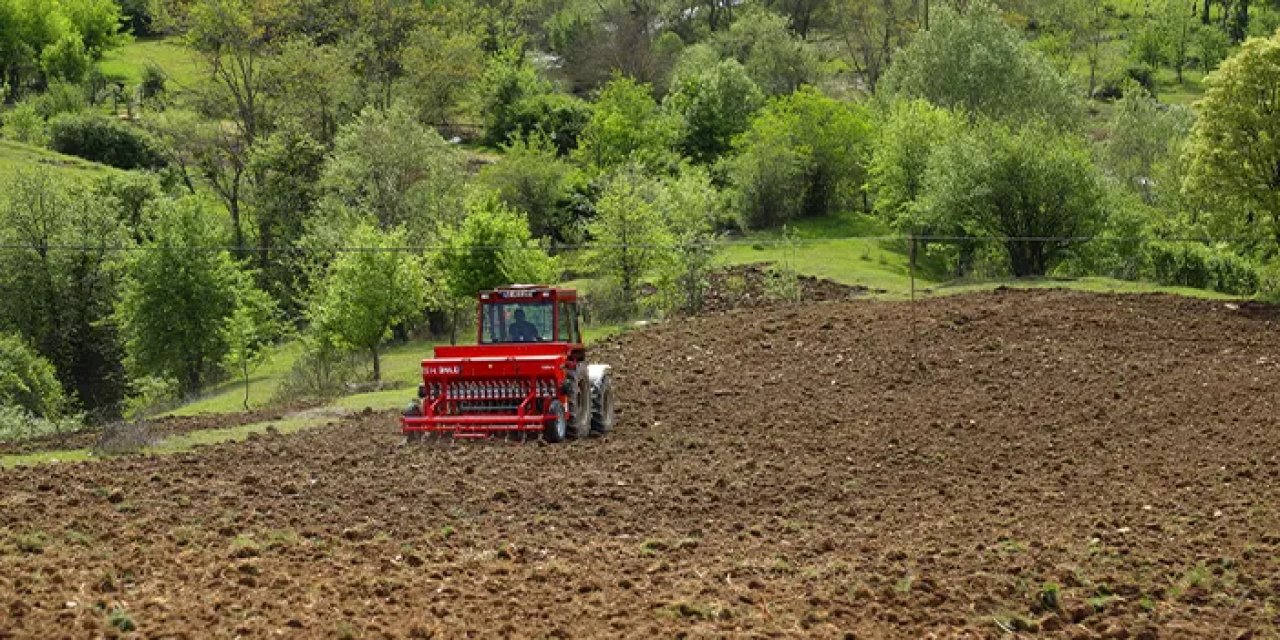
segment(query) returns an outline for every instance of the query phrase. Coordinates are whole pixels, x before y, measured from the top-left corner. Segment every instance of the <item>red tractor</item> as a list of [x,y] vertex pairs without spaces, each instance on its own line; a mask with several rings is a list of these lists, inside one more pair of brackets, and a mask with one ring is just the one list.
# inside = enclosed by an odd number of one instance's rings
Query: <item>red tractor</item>
[[404,412],[401,429],[410,443],[428,436],[451,436],[455,438],[481,438],[505,436],[523,440],[527,436],[540,433],[544,440],[554,443],[570,438],[606,433],[612,428],[615,416],[610,366],[602,364],[588,364],[580,328],[576,291],[545,286],[513,285],[478,294],[478,344],[471,346],[437,346],[433,358],[422,361],[423,382],[413,403]]

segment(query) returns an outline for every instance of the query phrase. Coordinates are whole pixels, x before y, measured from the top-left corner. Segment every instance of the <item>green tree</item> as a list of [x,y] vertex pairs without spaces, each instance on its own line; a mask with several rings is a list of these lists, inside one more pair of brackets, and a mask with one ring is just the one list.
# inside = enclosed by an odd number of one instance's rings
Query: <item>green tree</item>
[[485,133],[484,140],[486,144],[496,146],[509,141],[519,130],[516,118],[519,104],[523,101],[551,91],[550,83],[541,77],[520,49],[511,48],[502,51],[490,58],[480,79],[478,89],[480,111],[484,119]]
[[678,121],[662,111],[654,100],[649,86],[624,76],[616,76],[599,91],[591,118],[582,134],[574,157],[585,164],[603,170],[609,170],[630,162],[637,162],[651,169],[669,166],[675,159],[672,149],[678,135]]
[[269,358],[271,346],[285,333],[287,328],[273,299],[265,291],[244,285],[238,292],[235,308],[221,328],[221,338],[227,347],[220,363],[224,371],[240,380],[244,386],[243,408],[249,411],[250,375]]
[[936,161],[930,163],[922,205],[924,219],[937,225],[958,224],[972,235],[1000,238],[1008,254],[1010,270],[1016,277],[1045,275],[1073,247],[1072,239],[1090,235],[1104,221],[1103,190],[1087,146],[1083,141],[1042,126],[1014,130],[1003,124],[983,124],[964,136],[956,136],[937,152]]
[[1187,150],[1189,167],[1184,188],[1208,200],[1219,200],[1224,206],[1218,208],[1220,225],[1227,229],[1253,232],[1274,242],[1272,252],[1280,245],[1280,101],[1276,97],[1280,81],[1280,36],[1280,32],[1268,39],[1250,39],[1206,79],[1207,92],[1198,107],[1200,116],[1193,127]]
[[402,229],[383,231],[367,223],[361,223],[349,236],[350,250],[343,252],[329,265],[324,279],[319,282],[308,311],[313,327],[330,336],[334,342],[368,353],[372,356],[374,381],[381,381],[381,351],[394,326],[413,319],[426,310],[429,284],[422,258],[405,249],[408,243],[407,233]]
[[577,219],[572,203],[574,185],[579,180],[577,170],[567,161],[558,156],[554,145],[547,135],[538,133],[504,146],[504,153],[501,160],[482,169],[479,175],[479,183],[495,192],[504,204],[521,212],[528,218],[528,224],[534,236],[561,241],[573,241],[578,238]]
[[683,166],[677,176],[665,180],[655,204],[662,214],[671,247],[658,262],[656,281],[659,301],[664,311],[695,314],[702,310],[710,274],[717,251],[715,228],[723,216],[724,202],[705,169],[700,167]]
[[921,98],[941,107],[966,111],[973,116],[1024,123],[1047,122],[1058,127],[1075,127],[1083,117],[1080,103],[1065,78],[1058,74],[1041,55],[1030,49],[1018,33],[1005,24],[998,9],[984,0],[979,0],[962,13],[943,5],[935,12],[931,29],[921,33],[898,55],[881,84],[881,92],[890,97]]
[[1139,193],[1148,205],[1154,202],[1153,184],[1158,164],[1170,158],[1188,133],[1194,118],[1190,111],[1183,107],[1162,105],[1141,87],[1133,84],[1117,104],[1107,128],[1107,137],[1103,150],[1103,157],[1108,168],[1126,187]]
[[664,258],[671,242],[658,200],[662,192],[661,184],[644,175],[642,167],[630,164],[611,176],[596,206],[596,217],[588,228],[595,246],[589,253],[591,262],[597,267],[598,273],[617,288],[621,297],[620,306],[625,310],[635,309],[640,283]]
[[237,298],[248,282],[223,246],[225,241],[207,202],[195,195],[156,204],[155,221],[150,240],[129,257],[120,298],[116,308],[116,320],[124,337],[128,366],[135,376],[152,376],[177,380],[185,393],[198,393],[227,351],[222,329],[235,309]]
[[438,126],[452,122],[461,104],[469,98],[469,93],[485,69],[483,52],[477,37],[468,33],[452,33],[433,26],[423,26],[411,33],[401,61],[406,72],[402,81],[405,86],[404,93],[415,107],[419,119],[426,124]]
[[859,205],[865,180],[865,163],[870,147],[870,117],[862,107],[827,97],[807,87],[791,95],[775,99],[753,118],[751,128],[735,141],[736,156],[728,159],[725,166],[742,220],[749,227],[771,227],[801,216],[819,216]]
[[911,234],[924,234],[928,229],[917,217],[917,206],[923,194],[929,166],[937,150],[948,141],[964,133],[965,121],[950,111],[932,105],[922,100],[891,102],[882,116],[874,136],[873,148],[868,162],[869,190],[875,197],[875,210],[896,229]]
[[683,118],[680,146],[685,154],[699,162],[710,163],[730,149],[732,138],[746,130],[754,113],[763,105],[764,95],[735,59],[721,61],[708,68],[696,69],[679,69],[673,78],[671,90],[664,102],[665,107]]
[[375,220],[383,230],[404,225],[416,238],[429,237],[458,218],[462,202],[463,161],[459,152],[442,139],[435,130],[420,123],[406,106],[398,104],[385,112],[368,107],[352,122],[340,130],[331,158],[319,182],[327,198],[331,199],[330,210],[336,205]]
[[436,261],[436,267],[443,279],[453,320],[456,338],[457,315],[480,291],[515,283],[547,284],[557,281],[558,271],[555,259],[548,255],[545,246],[535,241],[530,234],[528,222],[522,214],[509,208],[494,193],[478,192],[469,199],[466,216],[459,226],[450,232]]
[[743,65],[747,73],[767,95],[783,95],[791,93],[803,86],[816,84],[821,77],[821,65],[819,57],[811,45],[795,36],[789,28],[785,17],[760,8],[743,11],[728,30],[711,39],[722,55],[735,58]]
[[0,332],[0,406],[19,407],[36,416],[55,418],[65,409],[66,401],[63,390],[55,374],[54,366],[34,350],[19,336]]
[[[129,234],[120,219],[117,199],[94,192],[83,184],[68,182],[47,171],[36,173],[19,172],[0,194],[0,244],[8,248],[0,253],[0,329],[16,332],[54,364],[63,385],[85,408],[110,416],[117,411],[125,386],[120,339],[109,320],[118,289],[121,248],[130,246]],[[75,251],[63,250],[64,246],[77,247]]]
[[356,58],[350,47],[334,44],[320,44],[309,38],[298,37],[285,42],[277,54],[263,61],[265,81],[267,85],[265,113],[269,115],[274,128],[286,123],[304,132],[327,149],[332,148],[340,127],[352,120],[364,105],[364,97],[360,91],[358,80],[352,70]]

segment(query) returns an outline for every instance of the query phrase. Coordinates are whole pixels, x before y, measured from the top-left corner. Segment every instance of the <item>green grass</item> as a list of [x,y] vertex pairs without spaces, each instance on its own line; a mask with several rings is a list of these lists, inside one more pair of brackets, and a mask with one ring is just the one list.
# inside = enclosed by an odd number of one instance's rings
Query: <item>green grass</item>
[[[800,274],[825,278],[847,285],[859,285],[894,296],[904,295],[910,291],[909,263],[905,252],[892,249],[888,243],[877,239],[857,236],[876,236],[893,235],[890,230],[868,216],[856,214],[843,214],[822,218],[802,220],[788,228],[796,241],[789,243],[784,241],[782,233],[777,231],[753,232],[728,244],[718,257],[721,265],[735,265],[762,262],[785,263]],[[928,287],[937,283],[928,277],[928,269],[923,268],[917,275],[917,287]]]
[[92,179],[102,177],[118,171],[110,167],[75,157],[57,153],[44,148],[28,145],[10,140],[0,139],[0,183],[6,182],[20,171],[33,172],[51,170],[75,179]]
[[146,65],[153,64],[161,68],[168,77],[167,87],[172,91],[193,87],[201,81],[202,75],[196,53],[185,45],[179,36],[155,39],[140,39],[105,54],[98,66],[105,76],[122,79],[129,86],[140,84]]

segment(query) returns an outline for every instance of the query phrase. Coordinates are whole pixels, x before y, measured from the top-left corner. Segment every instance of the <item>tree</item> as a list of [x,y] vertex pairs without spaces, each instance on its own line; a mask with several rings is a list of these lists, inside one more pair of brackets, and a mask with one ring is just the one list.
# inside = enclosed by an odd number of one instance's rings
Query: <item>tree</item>
[[925,233],[928,229],[917,217],[917,206],[923,194],[928,169],[937,150],[948,141],[964,133],[965,121],[952,112],[932,105],[922,100],[894,102],[888,105],[875,132],[872,152],[868,163],[869,191],[874,195],[875,210],[895,229],[914,235]]
[[[121,222],[116,198],[99,194],[81,184],[64,181],[47,171],[29,174],[20,172],[10,180],[0,198],[0,243],[9,248],[0,253],[0,329],[15,332],[54,364],[63,387],[85,408],[109,416],[116,414],[125,389],[120,339],[109,319],[118,290],[121,249],[131,246],[128,231]],[[79,250],[64,250],[68,245]]]
[[762,106],[765,97],[737,60],[730,59],[720,61],[709,68],[693,69],[678,69],[673,78],[671,90],[663,105],[683,119],[681,147],[684,153],[698,162],[710,163],[730,149],[732,138],[746,130],[754,113]]
[[458,218],[462,203],[463,162],[460,154],[433,129],[420,123],[406,106],[398,104],[385,112],[368,107],[353,121],[339,131],[333,152],[320,181],[331,211],[336,207],[352,211],[375,220],[382,230],[405,226],[419,242],[429,237]]
[[244,285],[238,292],[235,308],[221,329],[221,337],[226,346],[226,351],[220,363],[224,371],[240,380],[244,386],[243,409],[249,410],[250,374],[266,361],[273,343],[285,333],[287,325],[283,321],[274,300],[262,290]]
[[735,58],[742,64],[747,73],[767,95],[783,95],[791,93],[803,86],[816,84],[822,74],[819,57],[811,45],[792,34],[784,17],[763,9],[743,11],[728,30],[711,39],[723,56]]
[[807,87],[791,95],[775,99],[753,119],[750,129],[734,142],[736,156],[726,161],[725,168],[734,189],[738,208],[745,224],[751,227],[770,227],[801,216],[820,216],[860,204],[865,177],[864,163],[868,154],[871,131],[869,114],[860,106],[829,98]]
[[529,223],[522,214],[509,208],[493,193],[477,192],[469,199],[466,216],[459,226],[448,234],[436,262],[437,271],[441,274],[453,313],[453,326],[456,335],[457,313],[480,291],[515,283],[549,283],[557,281],[558,271],[556,261],[546,253],[546,247],[533,240],[529,230]]
[[616,168],[630,162],[636,162],[650,168],[669,166],[675,159],[671,150],[678,134],[678,121],[661,111],[654,100],[649,86],[624,76],[616,76],[599,91],[591,118],[581,136],[574,156],[583,163],[601,170]]
[[1102,189],[1087,146],[1074,136],[1059,133],[1043,125],[1014,129],[1002,124],[984,123],[967,135],[955,137],[939,150],[927,173],[922,218],[934,225],[959,224],[970,234],[1001,239],[1008,255],[1011,272],[1017,277],[1045,275],[1066,253],[1075,239],[1092,233],[1105,217]]
[[577,217],[572,205],[573,188],[578,179],[578,172],[569,162],[559,157],[549,137],[541,133],[507,144],[501,160],[482,169],[479,175],[479,183],[492,190],[505,205],[523,213],[534,236],[559,241],[573,241],[578,239]]
[[1184,71],[1191,57],[1191,52],[1198,28],[1194,3],[1190,4],[1185,0],[1162,0],[1157,5],[1157,20],[1160,21],[1164,44],[1164,56],[1174,67],[1179,85],[1184,81]]
[[276,55],[264,61],[264,75],[269,89],[264,98],[274,127],[287,123],[304,132],[326,149],[332,148],[339,129],[358,114],[365,102],[352,69],[355,55],[350,47],[332,44],[320,44],[308,38],[299,37],[287,41]]
[[0,406],[18,407],[36,416],[51,418],[57,417],[65,408],[66,400],[63,390],[56,377],[54,366],[46,359],[42,357],[19,336],[0,332]]
[[623,309],[634,309],[640,283],[660,262],[668,249],[670,238],[663,216],[657,202],[661,192],[661,185],[646,176],[638,165],[630,165],[612,175],[596,206],[596,217],[589,227],[589,232],[596,246],[589,253],[591,262],[596,265],[599,274],[619,289]]
[[695,314],[702,310],[709,275],[717,252],[715,228],[721,218],[724,207],[723,199],[712,183],[708,173],[704,168],[685,165],[677,176],[665,180],[655,203],[662,214],[667,232],[671,240],[671,249],[664,254],[657,267],[658,300],[665,311]]
[[1079,102],[1067,82],[1042,57],[1027,46],[1020,35],[1004,23],[998,9],[983,0],[978,0],[963,14],[944,5],[935,12],[931,29],[921,33],[898,55],[881,85],[881,92],[888,97],[921,98],[941,107],[969,112],[973,118],[984,117],[1021,123],[1047,122],[1056,127],[1071,128],[1077,125],[1083,115]]
[[152,376],[176,380],[185,393],[198,393],[226,351],[223,328],[235,309],[237,300],[247,281],[223,246],[225,240],[209,209],[209,203],[197,196],[188,196],[177,200],[156,203],[155,221],[150,240],[129,257],[115,317],[125,341],[128,367],[135,376]]
[[484,71],[484,57],[478,38],[468,33],[450,33],[433,26],[423,26],[412,33],[402,56],[402,64],[406,72],[402,81],[406,89],[405,93],[416,109],[418,117],[423,123],[438,126],[450,124],[458,107],[467,97],[475,82]]
[[833,31],[855,70],[862,78],[868,90],[874,91],[891,63],[894,54],[908,42],[920,20],[916,19],[918,0],[837,0],[833,10],[834,20]]
[[408,243],[407,233],[401,228],[383,231],[368,223],[362,223],[349,235],[351,249],[343,252],[329,266],[323,280],[317,283],[317,289],[307,311],[314,328],[330,336],[337,343],[369,353],[373,359],[373,380],[381,381],[380,351],[395,325],[409,321],[425,310],[429,283],[422,258],[405,249]]
[[1121,100],[1117,102],[1111,120],[1108,124],[1103,156],[1107,165],[1126,187],[1140,193],[1147,205],[1154,202],[1153,184],[1157,164],[1171,157],[1189,131],[1195,117],[1184,107],[1162,105],[1141,87],[1135,84],[1130,86]]
[[1224,227],[1258,233],[1260,237],[1269,238],[1280,248],[1280,101],[1276,98],[1280,87],[1280,36],[1280,32],[1269,39],[1254,38],[1247,41],[1240,50],[1206,78],[1207,91],[1198,108],[1200,116],[1193,127],[1187,150],[1189,168],[1184,188],[1207,199],[1219,199],[1229,206],[1221,207],[1219,218]]

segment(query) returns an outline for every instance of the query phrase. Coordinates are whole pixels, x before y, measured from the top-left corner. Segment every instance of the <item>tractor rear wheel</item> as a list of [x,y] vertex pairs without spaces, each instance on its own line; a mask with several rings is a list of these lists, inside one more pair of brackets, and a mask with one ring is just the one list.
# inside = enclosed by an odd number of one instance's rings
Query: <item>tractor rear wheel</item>
[[545,424],[543,432],[543,439],[549,443],[559,443],[565,440],[568,429],[566,413],[564,406],[559,400],[553,400],[550,405],[548,412],[553,418]]
[[612,386],[611,372],[605,372],[602,376],[592,381],[591,390],[591,433],[602,436],[612,430],[616,419],[614,394]]
[[[402,412],[403,417],[420,417],[422,413],[421,407],[418,401],[412,401]],[[405,434],[406,443],[418,443],[422,441],[424,435],[422,431],[411,431]]]
[[580,369],[573,380],[573,393],[570,399],[570,407],[572,419],[572,435],[576,438],[584,438],[590,435],[592,420],[592,395],[591,383],[585,369]]

